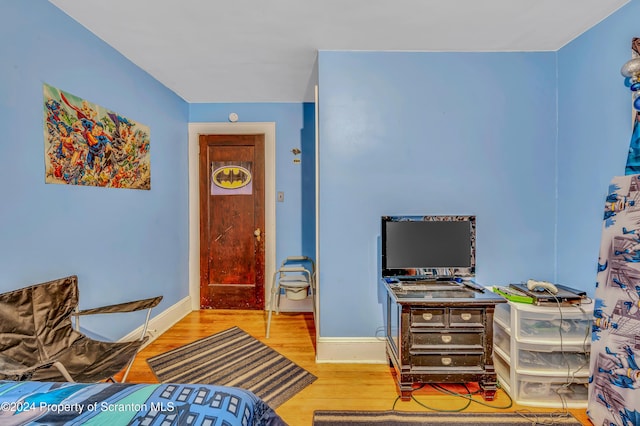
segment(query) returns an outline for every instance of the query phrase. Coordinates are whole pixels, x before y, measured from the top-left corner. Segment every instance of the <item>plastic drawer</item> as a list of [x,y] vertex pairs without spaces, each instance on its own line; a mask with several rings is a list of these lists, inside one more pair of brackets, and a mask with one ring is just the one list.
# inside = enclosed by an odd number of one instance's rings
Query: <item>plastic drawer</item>
[[519,307],[515,313],[518,317],[516,317],[514,335],[517,340],[545,343],[556,343],[563,342],[566,344],[581,344],[585,339],[591,328],[592,316],[592,312],[587,311],[583,312],[580,309],[572,307],[562,307],[562,312],[556,307],[544,307],[529,305],[524,305],[524,307]]
[[494,333],[493,338],[494,346],[499,349],[504,353],[510,356],[511,352],[511,340],[510,336],[504,328],[499,322],[494,322]]
[[516,367],[518,371],[525,370],[534,374],[539,373],[547,373],[547,375],[556,375],[564,373],[585,376],[589,375],[589,355],[590,345],[581,346],[561,345],[563,346],[518,343],[515,357],[517,360]]
[[525,405],[532,405],[546,407],[559,407],[566,406],[577,407],[586,406],[588,395],[588,377],[577,378],[569,379],[561,376],[551,377],[546,377],[534,375],[516,374],[515,384],[512,388],[515,394],[515,398],[518,403]]
[[494,317],[494,322],[498,322],[509,330],[510,330],[510,324],[511,324],[510,320],[511,308],[508,303],[500,303],[495,306]]
[[511,368],[507,361],[503,357],[498,354],[494,353],[493,362],[494,360],[494,366],[496,374],[508,383],[505,384],[510,385],[509,381],[511,376]]

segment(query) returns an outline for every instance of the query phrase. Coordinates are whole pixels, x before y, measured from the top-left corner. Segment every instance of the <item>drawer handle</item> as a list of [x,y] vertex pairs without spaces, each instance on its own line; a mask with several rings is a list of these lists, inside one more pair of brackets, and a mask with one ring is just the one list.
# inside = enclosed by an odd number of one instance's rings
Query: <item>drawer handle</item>
[[442,363],[442,364],[447,366],[451,364],[452,360],[451,358],[447,357],[441,359]]
[[472,314],[470,313],[463,313],[462,312],[461,317],[464,321],[468,321],[472,318]]
[[424,320],[428,320],[427,321],[432,319],[433,318],[433,314],[431,313],[423,313],[422,316]]
[[446,343],[450,343],[452,339],[452,336],[448,335],[442,335],[441,337],[443,342]]

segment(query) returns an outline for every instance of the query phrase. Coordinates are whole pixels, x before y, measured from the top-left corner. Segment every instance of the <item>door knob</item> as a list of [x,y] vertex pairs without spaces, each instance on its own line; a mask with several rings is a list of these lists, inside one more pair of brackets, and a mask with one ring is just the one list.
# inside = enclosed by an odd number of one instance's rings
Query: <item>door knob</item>
[[254,236],[256,237],[257,241],[261,241],[261,232],[260,228],[257,228],[254,232]]

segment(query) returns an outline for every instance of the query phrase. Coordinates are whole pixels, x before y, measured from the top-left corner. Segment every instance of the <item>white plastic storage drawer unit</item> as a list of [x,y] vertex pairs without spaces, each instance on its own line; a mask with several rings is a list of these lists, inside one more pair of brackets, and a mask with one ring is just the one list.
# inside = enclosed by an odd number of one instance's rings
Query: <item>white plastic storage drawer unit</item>
[[511,302],[497,306],[494,316],[494,363],[499,382],[516,403],[527,406],[546,407],[554,408],[559,407],[580,408],[586,407],[592,316],[592,305],[585,304],[580,307],[541,306]]

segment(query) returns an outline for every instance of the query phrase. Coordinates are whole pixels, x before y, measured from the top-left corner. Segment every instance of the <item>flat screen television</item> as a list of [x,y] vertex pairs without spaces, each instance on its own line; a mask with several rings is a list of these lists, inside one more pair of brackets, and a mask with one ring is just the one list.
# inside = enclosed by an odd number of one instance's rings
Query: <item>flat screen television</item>
[[419,277],[441,279],[452,279],[458,277],[474,277],[476,264],[475,248],[476,234],[476,217],[467,215],[413,216],[383,216],[381,226],[381,265],[383,277]]

